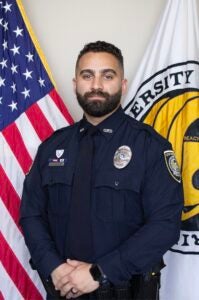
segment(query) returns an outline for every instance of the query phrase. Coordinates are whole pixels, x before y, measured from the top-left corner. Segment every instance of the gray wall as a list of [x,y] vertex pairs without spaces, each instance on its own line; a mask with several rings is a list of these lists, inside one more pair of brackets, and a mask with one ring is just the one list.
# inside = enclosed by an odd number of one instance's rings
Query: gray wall
[[111,42],[118,46],[122,50],[125,61],[125,74],[130,84],[147,46],[154,29],[165,6],[167,0],[31,0],[22,0],[27,15],[42,49],[46,57],[56,83],[58,91],[66,104],[74,119],[77,120],[81,117],[82,113],[76,102],[75,96],[73,92],[71,81],[74,75],[74,65],[79,51],[85,43],[101,39]]

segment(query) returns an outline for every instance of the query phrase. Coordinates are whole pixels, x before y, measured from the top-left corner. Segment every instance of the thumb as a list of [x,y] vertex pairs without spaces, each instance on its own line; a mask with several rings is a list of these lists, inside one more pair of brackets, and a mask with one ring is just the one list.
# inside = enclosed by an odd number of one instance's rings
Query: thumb
[[67,259],[67,263],[71,266],[73,267],[77,267],[82,264],[82,262],[75,260]]

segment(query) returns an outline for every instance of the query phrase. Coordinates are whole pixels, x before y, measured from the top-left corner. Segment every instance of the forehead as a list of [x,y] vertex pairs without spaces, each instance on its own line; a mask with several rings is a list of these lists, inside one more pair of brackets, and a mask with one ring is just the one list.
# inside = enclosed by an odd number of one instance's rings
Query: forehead
[[103,52],[89,52],[85,54],[80,58],[77,68],[77,71],[80,71],[84,69],[89,69],[97,71],[100,70],[98,71],[105,69],[112,69],[116,71],[121,71],[121,67],[116,57],[113,55],[109,53]]

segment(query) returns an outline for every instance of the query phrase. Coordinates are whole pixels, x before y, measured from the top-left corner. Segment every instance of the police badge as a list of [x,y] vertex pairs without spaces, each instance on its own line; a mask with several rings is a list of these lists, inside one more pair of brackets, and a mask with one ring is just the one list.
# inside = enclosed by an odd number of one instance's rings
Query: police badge
[[113,162],[114,166],[118,169],[121,169],[126,167],[129,163],[132,157],[132,152],[129,146],[123,145],[124,146],[120,146],[116,151],[114,155]]

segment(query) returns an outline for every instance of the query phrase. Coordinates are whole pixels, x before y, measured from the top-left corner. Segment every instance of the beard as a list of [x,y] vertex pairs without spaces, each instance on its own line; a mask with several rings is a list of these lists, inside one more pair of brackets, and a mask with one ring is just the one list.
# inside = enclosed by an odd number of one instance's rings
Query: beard
[[[120,102],[122,94],[122,89],[120,89],[117,93],[110,95],[109,93],[103,92],[100,90],[93,90],[90,92],[88,92],[83,95],[79,94],[76,89],[76,93],[77,99],[79,104],[83,110],[85,112],[89,115],[95,117],[101,117],[106,115],[110,113],[115,110],[118,106]],[[102,100],[89,100],[89,97],[93,97],[94,96],[99,96],[105,98]]]

